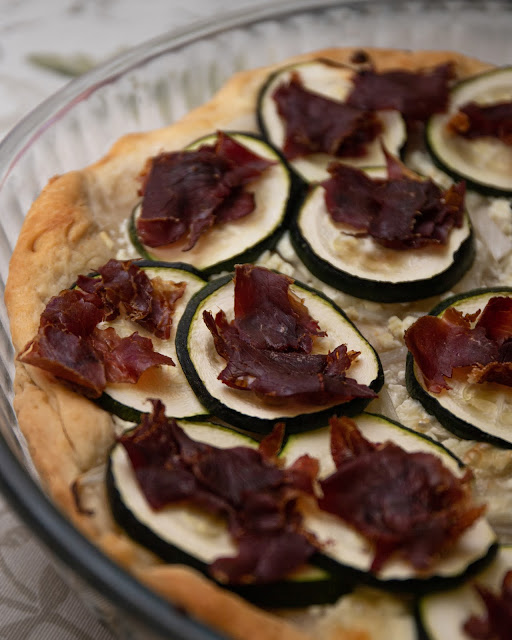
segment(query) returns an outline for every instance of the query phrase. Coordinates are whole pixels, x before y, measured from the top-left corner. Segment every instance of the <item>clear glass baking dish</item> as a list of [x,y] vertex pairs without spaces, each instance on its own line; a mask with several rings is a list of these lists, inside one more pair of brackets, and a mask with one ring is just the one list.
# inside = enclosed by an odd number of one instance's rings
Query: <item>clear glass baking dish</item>
[[[214,22],[197,24],[188,29],[166,34],[119,56],[76,79],[29,114],[0,144],[0,281],[3,292],[11,254],[28,208],[51,176],[84,166],[102,156],[119,136],[128,132],[160,127],[176,120],[191,108],[206,101],[235,71],[272,63],[293,54],[331,46],[372,46],[423,49],[453,49],[500,65],[512,61],[512,4],[506,1],[446,1],[340,2],[325,0],[277,1],[247,12],[218,15]],[[0,306],[0,351],[2,382],[0,397],[0,487],[18,513],[49,548],[73,585],[121,638],[213,639],[221,637],[154,595],[100,553],[68,523],[41,491],[18,429],[12,404],[13,382],[13,354],[5,308]]]

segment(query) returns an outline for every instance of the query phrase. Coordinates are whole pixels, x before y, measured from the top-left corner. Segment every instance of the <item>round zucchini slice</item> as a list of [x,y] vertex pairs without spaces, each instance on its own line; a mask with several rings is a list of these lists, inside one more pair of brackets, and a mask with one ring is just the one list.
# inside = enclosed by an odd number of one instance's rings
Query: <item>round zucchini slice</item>
[[[427,390],[423,377],[410,352],[407,356],[406,369],[406,380],[407,388],[411,396],[419,401],[429,413],[436,417],[443,426],[460,438],[487,442],[502,448],[512,448],[512,389],[507,386],[491,382],[473,383],[454,377],[449,380],[450,389],[445,389],[440,393],[434,393]],[[483,309],[491,297],[498,296],[512,296],[512,288],[497,287],[485,289],[477,289],[464,294],[451,297],[445,300],[431,311],[430,315],[441,316],[448,307],[453,307],[465,314],[470,314]]]
[[175,282],[186,282],[186,288],[183,295],[176,303],[170,340],[161,340],[125,318],[120,317],[108,324],[116,329],[117,333],[123,337],[131,334],[135,331],[153,341],[155,350],[172,358],[176,366],[165,365],[147,370],[135,384],[109,383],[105,391],[96,402],[104,409],[129,422],[138,422],[142,413],[149,412],[151,408],[147,401],[148,398],[160,398],[165,405],[169,414],[178,418],[204,416],[209,414],[199,401],[188,383],[179,363],[176,353],[175,338],[179,321],[189,301],[205,284],[199,272],[184,263],[158,263],[141,261],[137,265],[142,268],[150,278],[157,277]]
[[[176,342],[178,358],[190,384],[203,405],[214,415],[238,428],[260,433],[269,433],[277,422],[284,422],[288,431],[293,432],[308,430],[325,423],[326,419],[335,412],[353,415],[363,410],[370,400],[358,398],[343,404],[323,405],[291,402],[275,405],[265,403],[251,391],[232,389],[217,379],[227,362],[216,352],[212,336],[203,320],[203,311],[225,310],[229,322],[233,316],[234,285],[231,275],[212,281],[191,300],[179,324]],[[383,373],[380,361],[375,351],[336,304],[319,292],[296,281],[290,288],[305,304],[311,316],[328,335],[317,339],[317,353],[326,353],[341,344],[346,344],[349,351],[361,352],[347,372],[348,376],[378,392],[383,383]]]
[[[178,504],[158,511],[152,509],[140,489],[125,449],[121,444],[116,444],[110,454],[107,473],[107,490],[113,515],[118,524],[134,539],[155,553],[165,561],[172,563],[184,563],[208,575],[208,565],[219,557],[235,555],[237,550],[225,522],[202,511]],[[348,590],[337,577],[322,569],[308,564],[286,579],[270,584],[235,585],[229,588],[261,606],[281,607],[294,607],[333,602]],[[227,428],[206,422],[177,421],[192,439],[222,448],[239,446],[257,448],[259,444],[256,440]]]
[[404,250],[398,250],[385,247],[376,242],[370,237],[355,237],[347,225],[333,221],[326,208],[323,186],[318,185],[311,189],[291,226],[290,237],[296,253],[311,273],[329,285],[357,297],[379,302],[404,302],[428,297],[444,292],[456,283],[471,266],[475,255],[472,226],[466,213],[462,227],[452,229],[447,244]]
[[[422,592],[453,586],[491,560],[496,550],[496,537],[489,524],[482,518],[463,534],[452,550],[443,557],[427,572],[420,573],[403,560],[391,558],[378,573],[369,572],[373,555],[365,538],[338,518],[326,512],[316,511],[306,515],[304,525],[325,546],[324,551],[316,554],[312,562],[332,572],[336,572],[347,582],[364,583],[393,591]],[[400,424],[377,414],[362,413],[353,418],[365,439],[374,442],[392,441],[408,452],[426,452],[440,457],[446,467],[456,475],[464,474],[464,466],[456,457],[439,443]],[[302,455],[308,454],[318,459],[320,463],[319,479],[325,478],[335,471],[330,449],[330,434],[328,426],[311,432],[289,436],[280,454],[289,466]]]
[[429,151],[435,163],[444,171],[456,179],[465,179],[468,187],[487,195],[499,197],[512,195],[512,147],[495,138],[487,137],[470,140],[450,132],[447,128],[447,123],[462,106],[469,102],[485,105],[512,100],[512,67],[504,67],[485,72],[462,81],[452,89],[448,111],[431,117],[426,128],[426,140]]
[[475,589],[476,584],[481,585],[497,593],[501,588],[501,583],[506,572],[512,569],[512,545],[501,545],[493,563],[470,581],[452,590],[425,595],[419,601],[417,607],[417,617],[421,631],[421,640],[443,640],[447,638],[451,640],[469,640],[469,636],[464,632],[463,625],[471,615],[481,616],[485,613],[485,608]]
[[[141,202],[136,206],[129,221],[129,237],[136,251],[146,259],[171,262],[181,261],[192,265],[201,271],[205,277],[227,270],[231,270],[236,263],[254,261],[264,251],[273,247],[278,240],[287,224],[288,218],[302,196],[302,183],[292,173],[277,151],[260,138],[252,134],[235,132],[228,134],[252,152],[277,163],[267,169],[262,176],[249,185],[248,189],[254,193],[256,204],[254,211],[245,217],[213,226],[200,237],[192,249],[184,251],[186,240],[182,239],[172,244],[159,247],[148,247],[143,244],[137,234],[137,222],[141,209]],[[217,135],[209,135],[194,142],[185,150],[193,150],[205,144],[214,144]]]
[[[283,148],[285,136],[285,129],[272,95],[279,86],[288,82],[294,74],[298,74],[306,90],[343,103],[353,87],[352,78],[358,73],[354,69],[323,60],[315,60],[285,67],[272,74],[262,88],[258,100],[257,118],[261,132],[270,143],[279,149]],[[375,140],[367,144],[365,154],[357,157],[345,157],[339,158],[323,153],[317,153],[294,159],[290,163],[297,173],[307,182],[323,180],[328,177],[327,165],[334,160],[357,166],[377,166],[385,164],[382,143],[391,155],[398,155],[406,139],[406,130],[404,120],[398,111],[378,111],[378,116],[383,126],[383,133]]]

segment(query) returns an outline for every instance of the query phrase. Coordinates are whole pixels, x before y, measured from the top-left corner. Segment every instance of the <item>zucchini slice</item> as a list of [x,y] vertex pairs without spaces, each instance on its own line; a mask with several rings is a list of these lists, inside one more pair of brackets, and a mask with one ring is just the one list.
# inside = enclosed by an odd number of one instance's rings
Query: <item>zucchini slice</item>
[[[420,574],[403,560],[391,558],[378,573],[370,573],[372,553],[365,538],[332,514],[318,511],[305,516],[304,527],[314,533],[319,541],[325,543],[325,550],[316,554],[312,562],[332,572],[337,572],[346,582],[363,583],[395,591],[421,592],[448,587],[460,581],[491,560],[496,550],[496,537],[489,524],[484,520],[480,520],[463,534],[451,552],[439,560],[431,570]],[[363,436],[373,442],[393,441],[407,451],[423,451],[439,456],[447,468],[457,475],[464,473],[464,467],[456,457],[439,443],[400,424],[377,414],[362,413],[354,419]],[[335,469],[330,450],[330,435],[328,426],[314,431],[289,437],[280,455],[289,465],[306,453],[320,460],[320,478],[330,475]]]
[[170,340],[161,340],[130,321],[120,317],[109,323],[122,336],[127,336],[136,331],[152,340],[155,350],[171,357],[175,363],[174,367],[165,365],[147,370],[135,384],[110,383],[97,402],[104,409],[129,422],[139,422],[141,413],[151,411],[146,398],[160,398],[164,403],[170,415],[180,418],[207,415],[207,411],[199,401],[188,383],[177,358],[175,344],[175,336],[180,319],[191,297],[204,286],[205,282],[199,273],[188,265],[181,263],[159,263],[142,261],[137,265],[142,268],[150,278],[156,277],[177,282],[186,282],[187,286],[182,297],[176,303]]
[[456,283],[472,264],[475,255],[472,226],[466,213],[462,227],[451,230],[448,244],[405,250],[396,250],[382,246],[369,237],[356,237],[343,232],[349,227],[332,220],[326,208],[324,197],[325,190],[320,184],[311,189],[291,226],[290,237],[296,253],[311,273],[329,285],[357,297],[379,302],[404,302],[428,297],[444,292]]
[[417,617],[421,632],[421,640],[443,640],[447,638],[451,640],[469,640],[469,636],[463,631],[463,625],[471,615],[481,616],[485,611],[481,600],[475,590],[475,584],[480,584],[497,592],[501,587],[501,582],[505,573],[512,569],[512,545],[501,545],[496,557],[492,564],[473,578],[474,579],[455,589],[445,592],[426,595],[419,600],[417,607]]
[[[116,443],[110,454],[107,473],[107,489],[113,515],[118,524],[134,539],[155,553],[165,561],[172,563],[184,563],[206,574],[210,563],[219,557],[235,555],[236,549],[224,521],[189,507],[177,505],[158,511],[153,511],[140,489],[128,457],[123,446]],[[333,602],[348,590],[338,578],[318,567],[307,565],[287,579],[270,584],[235,585],[229,588],[250,600],[264,606],[279,607],[294,607]],[[239,446],[257,448],[259,443],[250,437],[221,426],[206,422],[197,423],[186,421],[177,421],[187,434],[195,440],[223,448]]]
[[[440,393],[434,393],[427,390],[422,376],[410,352],[407,356],[406,369],[406,380],[407,388],[411,396],[419,401],[429,413],[436,417],[443,426],[460,438],[487,442],[502,448],[512,448],[512,389],[504,385],[488,382],[472,384],[466,381],[454,377],[448,382],[451,388]],[[477,289],[464,294],[451,297],[445,300],[431,311],[430,315],[441,316],[448,307],[454,307],[465,314],[470,314],[485,307],[489,299],[495,296],[512,296],[512,288],[502,287],[484,289]]]
[[[358,398],[344,404],[324,406],[293,402],[277,405],[266,404],[252,392],[229,388],[216,378],[225,366],[225,360],[216,352],[212,336],[203,320],[203,311],[225,310],[229,322],[233,316],[234,286],[232,276],[228,275],[211,282],[191,300],[179,324],[176,339],[177,354],[188,381],[203,405],[214,415],[232,425],[253,432],[266,433],[271,431],[276,422],[284,422],[289,432],[303,431],[324,424],[326,419],[335,412],[353,414],[361,412],[370,400]],[[318,352],[325,353],[341,344],[347,344],[349,351],[357,351],[361,353],[352,364],[346,375],[378,391],[383,383],[383,373],[380,361],[375,351],[335,303],[319,292],[295,280],[290,289],[299,297],[304,300],[310,314],[328,335],[322,338],[317,338]]]
[[[262,139],[252,134],[233,132],[230,136],[256,154],[276,162],[247,188],[255,194],[256,208],[248,215],[240,219],[215,225],[200,237],[192,249],[185,251],[186,239],[180,240],[173,244],[155,248],[144,246],[137,234],[136,224],[141,208],[140,202],[135,208],[129,222],[129,237],[136,251],[146,259],[171,262],[180,261],[193,265],[202,272],[205,277],[224,271],[232,269],[236,262],[251,262],[257,259],[262,252],[273,247],[278,240],[287,224],[288,217],[297,204],[297,199],[302,197],[302,186],[297,177],[292,174],[287,165],[278,153]],[[209,135],[194,142],[185,150],[193,150],[204,144],[213,144],[217,135]]]
[[471,101],[481,104],[489,105],[493,103],[512,100],[512,67],[504,67],[485,72],[469,78],[456,85],[451,92],[448,112],[432,116],[426,126],[426,142],[434,162],[444,171],[456,179],[465,179],[469,188],[487,195],[499,197],[512,195],[512,147],[495,138],[489,137],[470,140],[449,132],[445,125],[461,106]]
[[[318,59],[310,62],[294,64],[283,68],[272,74],[262,88],[258,99],[257,116],[260,129],[265,138],[278,149],[282,149],[285,136],[285,129],[272,95],[279,85],[287,83],[293,74],[298,74],[307,90],[337,101],[343,102],[353,87],[352,78],[358,73],[354,69]],[[398,111],[378,111],[378,116],[383,125],[384,131],[378,138],[367,145],[366,153],[359,157],[336,158],[324,153],[318,153],[294,159],[290,163],[297,173],[307,182],[323,180],[328,177],[327,168],[328,164],[335,159],[356,166],[378,166],[386,164],[381,144],[393,155],[398,155],[406,139],[406,130],[403,118]]]

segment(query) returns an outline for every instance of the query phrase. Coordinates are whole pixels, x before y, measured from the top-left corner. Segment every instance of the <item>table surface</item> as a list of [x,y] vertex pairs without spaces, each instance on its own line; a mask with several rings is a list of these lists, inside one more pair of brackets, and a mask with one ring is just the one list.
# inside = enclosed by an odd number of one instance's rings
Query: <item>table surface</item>
[[[0,139],[27,113],[69,81],[71,77],[113,55],[162,33],[214,15],[220,11],[242,9],[260,4],[262,0],[152,0],[142,3],[137,0],[13,0],[0,0]],[[113,640],[113,634],[100,623],[56,570],[48,554],[31,531],[21,523],[0,495],[0,637],[9,640],[75,640]]]

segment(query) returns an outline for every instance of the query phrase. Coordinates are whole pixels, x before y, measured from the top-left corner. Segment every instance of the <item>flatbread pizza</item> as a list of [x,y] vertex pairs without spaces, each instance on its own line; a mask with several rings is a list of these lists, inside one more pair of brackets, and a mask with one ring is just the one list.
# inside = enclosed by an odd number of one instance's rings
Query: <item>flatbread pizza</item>
[[[506,611],[506,595],[500,581],[512,567],[507,546],[512,540],[512,391],[512,295],[511,152],[512,73],[455,52],[370,49],[327,49],[237,74],[207,103],[164,129],[125,135],[94,165],[53,178],[30,208],[12,256],[5,295],[16,358],[15,410],[43,487],[79,530],[141,581],[190,614],[229,638],[417,638],[418,627],[429,638],[443,637],[433,593],[444,590],[447,603],[473,575],[487,584]],[[475,615],[500,639],[496,618],[470,593],[462,638],[476,637]]]

